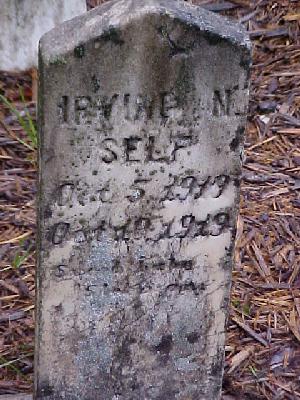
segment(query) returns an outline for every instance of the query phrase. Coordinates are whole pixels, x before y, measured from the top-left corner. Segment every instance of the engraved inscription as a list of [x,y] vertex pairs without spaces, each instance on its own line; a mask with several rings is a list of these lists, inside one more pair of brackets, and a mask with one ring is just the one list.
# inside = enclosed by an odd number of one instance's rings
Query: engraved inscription
[[69,231],[70,226],[68,223],[60,222],[53,227],[52,234],[52,240],[53,244],[57,245],[61,244],[64,240],[66,236]]
[[247,41],[241,29],[185,2],[132,0],[128,2],[111,2],[47,33],[41,41],[40,53],[41,79],[40,126],[41,130],[40,171],[39,241],[38,308],[36,398],[47,397],[52,400],[75,399],[188,399],[215,400],[220,397],[225,323],[237,215],[242,144],[247,102],[247,73],[244,69]]
[[157,137],[151,136],[148,138],[143,138],[136,136],[131,136],[127,137],[123,140],[118,140],[111,138],[103,139],[100,145],[101,160],[105,163],[109,164],[121,161],[129,163],[146,162],[164,162],[168,163],[176,161],[177,151],[187,148],[193,145],[193,138],[190,136],[179,136],[174,137],[170,143],[163,143]]
[[65,265],[60,265],[56,267],[54,271],[54,275],[58,278],[61,278],[65,276],[65,274],[67,266]]
[[58,205],[60,206],[64,206],[70,202],[72,201],[72,197],[74,190],[74,185],[70,183],[61,185],[58,191]]
[[62,96],[59,102],[58,103],[58,119],[60,122],[61,123],[66,123],[68,122],[69,112],[68,108],[69,104],[69,97],[67,96]]
[[205,179],[192,176],[188,176],[183,178],[177,177],[173,177],[173,181],[170,185],[166,186],[163,198],[165,200],[175,200],[173,199],[186,200],[190,196],[195,199],[204,198],[218,198],[221,196],[229,182],[229,176],[221,175],[214,178],[213,177],[209,177]]
[[104,232],[115,241],[127,241],[131,238],[137,239],[142,238],[148,241],[158,241],[162,239],[180,238],[184,238],[188,237],[193,238],[201,236],[205,237],[214,236],[218,236],[231,227],[230,211],[222,211],[215,214],[208,214],[206,218],[202,220],[198,219],[192,214],[183,216],[179,218],[174,218],[168,222],[161,221],[161,218],[146,217],[133,219],[129,218],[122,224],[114,224],[113,221],[101,221],[97,229],[92,229],[87,228],[75,231],[66,223],[62,223],[56,224],[53,228],[53,243],[58,244],[73,239],[75,244],[81,244],[87,241],[96,240],[101,240],[101,236]]
[[215,90],[213,96],[213,115],[216,117],[229,116],[227,117],[234,116],[238,116],[243,114],[247,111],[246,104],[243,102],[238,100],[239,89],[238,86],[235,86],[230,88],[223,88]]
[[[196,200],[202,198],[220,198],[228,186],[231,181],[229,175],[221,175],[214,177],[211,176],[204,178],[200,176],[188,176],[183,177],[177,176],[173,176],[169,177],[169,183],[161,189],[161,198],[159,202],[179,200],[183,201],[192,198]],[[92,202],[110,203],[119,200],[111,186],[111,181],[107,181],[99,185],[97,190],[90,193],[81,186],[70,183],[61,185],[58,189],[57,201],[57,205],[61,207],[72,205],[77,202],[83,206]],[[124,195],[131,203],[139,202],[146,196],[151,194],[148,187],[151,183],[151,177],[147,179],[139,178],[134,179],[133,184],[129,186]]]
[[78,125],[90,125],[94,121],[98,121],[103,124],[110,119],[112,112],[113,106],[120,95],[115,94],[111,97],[105,96],[99,96],[92,98],[89,96],[83,96],[75,98],[75,123]]
[[[74,123],[78,126],[92,125],[110,129],[112,128],[111,121],[116,112],[122,112],[122,117],[126,120],[134,122],[142,122],[146,123],[152,120],[156,117],[160,117],[164,120],[176,120],[181,122],[186,118],[184,105],[173,92],[161,92],[157,97],[153,98],[147,95],[126,93],[125,94],[117,93],[110,96],[97,95],[85,96],[79,96],[73,99],[68,96],[61,97],[58,103],[58,114],[60,123]],[[220,88],[216,89],[205,98],[193,99],[193,102],[199,106],[194,111],[194,119],[210,116],[217,118],[225,116],[234,116],[242,114],[246,109],[240,109],[241,105],[237,104],[236,98],[239,94],[240,90],[238,86],[227,88]],[[69,115],[74,115],[74,121],[69,120]],[[92,83],[94,86],[94,79]]]

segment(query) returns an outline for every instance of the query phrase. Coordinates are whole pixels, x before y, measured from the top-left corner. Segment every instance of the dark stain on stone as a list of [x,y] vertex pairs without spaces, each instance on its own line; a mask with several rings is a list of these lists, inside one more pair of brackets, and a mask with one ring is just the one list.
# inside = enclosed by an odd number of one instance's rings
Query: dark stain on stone
[[188,52],[190,50],[176,43],[171,39],[170,35],[165,27],[164,28],[163,26],[158,29],[159,33],[163,38],[164,39],[166,39],[169,45],[171,51],[170,52],[170,56],[171,58],[177,55],[183,54],[187,54]]
[[242,59],[241,57],[240,65],[242,68],[248,71],[248,70],[250,67],[251,63],[251,59],[250,55],[246,54],[248,55],[243,55]]
[[130,386],[131,391],[135,391],[139,389],[141,385],[137,382],[133,382]]
[[185,104],[188,98],[189,93],[193,91],[193,78],[191,75],[191,71],[189,67],[188,62],[185,61],[187,60],[183,60],[178,73],[178,76],[175,83],[176,97],[178,104],[179,107],[184,107]]
[[136,343],[136,340],[133,338],[125,338],[123,341],[121,346],[119,350],[119,358],[121,362],[124,365],[131,361],[131,353],[130,346],[135,343]]
[[235,178],[234,180],[233,178],[233,183],[235,187],[239,189],[241,185],[241,182],[239,178]]
[[[231,255],[229,255],[229,249],[227,249],[227,255],[221,259],[221,260],[219,263],[220,268],[221,268],[226,271],[230,271],[232,270],[232,266],[233,264]],[[234,248],[234,241],[232,238],[232,241],[229,247],[230,249]]]
[[174,382],[170,381],[171,382],[164,382],[164,386],[161,391],[155,399],[158,400],[173,400],[178,397],[176,396],[179,394],[179,390],[176,387]]
[[224,369],[223,368],[223,364],[224,354],[223,350],[219,349],[215,357],[214,358],[211,369],[211,374],[212,376],[219,375],[220,370]]
[[194,332],[187,334],[187,336],[186,337],[188,342],[192,344],[197,343],[200,337],[200,336],[198,332]]
[[237,148],[239,145],[240,141],[238,137],[236,137],[231,141],[230,146],[231,151],[233,151],[234,152]]
[[85,54],[85,50],[84,45],[80,45],[74,48],[74,56],[78,58],[83,58]]
[[37,391],[36,396],[37,394],[37,398],[43,398],[48,396],[52,396],[54,394],[54,390],[53,389],[50,385],[49,383],[43,383],[43,381]]
[[230,299],[230,287],[231,287],[230,283],[224,286],[224,288],[226,292],[223,296],[221,305],[221,309],[225,312],[226,316],[226,322],[228,318],[228,310]]
[[63,306],[61,302],[59,305],[55,306],[55,310],[57,313],[61,313],[63,310]]
[[119,30],[112,26],[111,26],[103,33],[102,38],[106,41],[110,41],[116,45],[122,45],[124,44],[124,40],[121,38]]
[[[214,377],[219,377],[221,376],[220,371],[223,371],[224,351],[221,349],[219,349],[216,355],[213,360],[213,362],[211,368],[211,376]],[[212,398],[219,398],[219,396],[221,389],[221,381],[220,379],[216,379],[214,380],[213,389],[213,393],[214,397]]]
[[211,46],[215,46],[226,42],[226,39],[212,32],[208,31],[203,31],[202,34],[205,39]]
[[[130,391],[132,394],[132,399],[136,399],[138,397],[134,397],[134,394],[142,390],[140,387],[140,383],[137,379],[136,372],[134,371],[134,367],[132,357],[132,351],[131,346],[137,343],[137,339],[133,337],[127,336],[119,339],[121,344],[115,350],[112,356],[112,362],[110,370],[110,374],[107,378],[108,383],[112,380],[113,391],[116,395],[120,395],[120,397],[122,393],[127,393]],[[127,372],[124,372],[124,368],[126,368]],[[104,399],[109,398],[104,396],[103,396]]]
[[49,205],[45,208],[44,213],[44,217],[45,219],[53,217],[52,216],[52,211]]
[[98,78],[94,75],[92,77],[92,85],[94,93],[98,92],[101,86],[100,87],[100,82]]
[[163,335],[160,342],[157,346],[155,346],[156,351],[161,353],[164,354],[169,355],[170,351],[171,351],[173,346],[173,342],[172,335]]
[[242,68],[246,71],[246,83],[248,86],[248,82],[250,77],[251,63],[252,61],[251,54],[248,50],[246,51],[244,50],[241,57],[240,66]]
[[236,150],[239,146],[240,145],[244,135],[244,131],[245,131],[244,127],[239,127],[236,132],[236,137],[231,141],[230,146],[231,151],[235,152]]

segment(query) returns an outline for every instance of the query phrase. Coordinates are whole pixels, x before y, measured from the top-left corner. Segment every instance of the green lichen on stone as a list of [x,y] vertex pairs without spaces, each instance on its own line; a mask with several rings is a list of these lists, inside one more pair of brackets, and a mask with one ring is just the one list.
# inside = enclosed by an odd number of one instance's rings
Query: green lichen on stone
[[56,58],[50,59],[50,65],[66,65],[67,63],[67,61],[62,57],[58,56],[54,57]]
[[119,32],[115,27],[111,26],[110,26],[108,30],[103,33],[102,38],[106,41],[110,41],[117,45],[121,45],[124,44],[124,40],[120,37],[120,33]]
[[75,57],[79,58],[83,58],[85,54],[85,49],[83,45],[80,45],[74,48],[74,53]]

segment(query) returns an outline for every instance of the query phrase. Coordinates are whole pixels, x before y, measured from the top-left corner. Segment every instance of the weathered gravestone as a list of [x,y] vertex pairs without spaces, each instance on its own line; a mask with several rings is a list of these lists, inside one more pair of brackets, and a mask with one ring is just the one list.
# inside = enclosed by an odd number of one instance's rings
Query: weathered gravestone
[[249,42],[242,28],[218,16],[180,1],[156,0],[128,0],[110,2],[53,30],[42,39],[40,49],[40,188],[37,322],[36,399],[127,400],[157,399],[214,400],[219,398],[222,378],[225,323],[229,296],[240,178],[242,145],[248,94]]
[[0,70],[25,70],[37,65],[38,43],[42,35],[60,23],[86,11],[86,0],[0,0],[0,25],[1,29],[0,42]]

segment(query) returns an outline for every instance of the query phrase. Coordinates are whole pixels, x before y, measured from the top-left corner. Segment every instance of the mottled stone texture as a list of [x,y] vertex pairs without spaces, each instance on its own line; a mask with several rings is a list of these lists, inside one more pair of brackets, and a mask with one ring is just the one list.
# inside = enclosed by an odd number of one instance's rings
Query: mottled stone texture
[[25,70],[37,65],[38,55],[38,43],[42,35],[60,23],[76,16],[86,11],[86,0],[0,0],[0,70]]
[[20,394],[18,395],[0,395],[0,400],[32,400],[32,395]]
[[53,30],[42,39],[40,49],[40,102],[39,106],[40,150],[39,246],[37,288],[36,399],[101,400],[214,400],[219,399],[223,366],[224,331],[229,295],[241,168],[242,146],[248,95],[249,43],[244,31],[221,17],[180,1],[154,0],[126,0],[110,2]]

